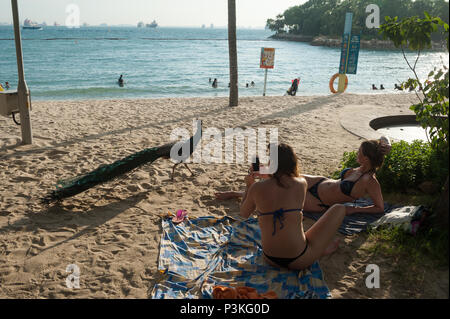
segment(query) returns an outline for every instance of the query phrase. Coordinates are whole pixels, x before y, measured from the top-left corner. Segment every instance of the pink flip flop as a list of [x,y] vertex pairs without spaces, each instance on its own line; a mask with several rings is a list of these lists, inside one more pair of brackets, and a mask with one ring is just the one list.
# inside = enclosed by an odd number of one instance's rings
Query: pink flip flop
[[187,215],[187,211],[185,210],[178,210],[175,217],[172,218],[172,222],[175,224],[178,224],[184,221],[184,220]]

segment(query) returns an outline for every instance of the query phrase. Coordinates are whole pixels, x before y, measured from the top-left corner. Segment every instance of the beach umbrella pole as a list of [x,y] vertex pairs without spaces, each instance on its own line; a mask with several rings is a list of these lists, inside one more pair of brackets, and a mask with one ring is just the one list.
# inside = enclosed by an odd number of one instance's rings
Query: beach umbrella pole
[[17,91],[18,95],[18,99],[22,137],[22,144],[32,144],[33,141],[30,114],[30,107],[29,90],[25,80],[25,77],[23,64],[22,47],[20,28],[20,23],[18,9],[18,0],[11,0],[14,28],[15,40],[16,52],[18,71],[18,86]]

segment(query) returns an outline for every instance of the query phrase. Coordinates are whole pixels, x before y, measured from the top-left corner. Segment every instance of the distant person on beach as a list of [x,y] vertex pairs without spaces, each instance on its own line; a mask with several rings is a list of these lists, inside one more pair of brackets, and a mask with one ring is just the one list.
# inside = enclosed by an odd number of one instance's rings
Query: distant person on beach
[[[341,204],[354,201],[362,197],[367,194],[372,200],[374,205],[366,207],[346,207],[347,215],[355,213],[382,213],[384,210],[384,203],[381,190],[381,186],[375,176],[376,170],[382,166],[385,156],[390,152],[391,146],[389,139],[383,136],[380,140],[374,140],[364,141],[361,145],[358,151],[357,161],[361,165],[356,168],[346,168],[341,172],[339,180],[335,180],[321,176],[301,175],[306,180],[308,187],[308,191],[306,195],[304,209],[309,212],[321,212],[326,210],[335,204]],[[243,192],[220,192],[215,194],[216,198],[220,200],[226,200],[243,196]]]
[[378,90],[378,88],[374,85],[376,84],[372,84],[372,90]]
[[305,232],[303,226],[303,212],[307,191],[307,181],[300,174],[298,158],[292,148],[285,144],[280,144],[276,147],[278,154],[278,169],[273,175],[257,182],[254,180],[257,175],[251,166],[248,174],[245,178],[246,187],[240,207],[240,216],[247,219],[254,213],[258,214],[259,225],[261,232],[261,241],[264,258],[270,264],[275,267],[297,270],[305,269],[323,256],[333,253],[338,247],[339,241],[333,239],[346,214],[346,208],[342,205],[335,205],[329,208],[321,218]]
[[216,78],[215,78],[212,84],[213,89],[214,88],[217,88],[218,86],[218,82]]
[[5,82],[5,89],[7,90],[11,89],[10,88],[9,82]]
[[403,91],[403,88],[395,83],[394,86],[394,90],[398,90]]
[[120,77],[118,81],[119,86],[121,86],[121,88],[124,84],[123,75],[120,75]]
[[287,94],[293,96],[295,96],[298,89],[299,81],[300,83],[300,78],[299,78],[292,80],[292,84],[290,88],[288,89]]
[[385,90],[384,86],[383,85],[382,83],[380,86],[380,90]]

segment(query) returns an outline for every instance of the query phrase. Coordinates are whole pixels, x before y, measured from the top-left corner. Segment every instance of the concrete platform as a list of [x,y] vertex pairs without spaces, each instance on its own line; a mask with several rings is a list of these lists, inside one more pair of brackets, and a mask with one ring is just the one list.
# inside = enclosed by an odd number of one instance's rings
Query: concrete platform
[[339,115],[340,123],[343,128],[349,132],[359,137],[366,139],[378,139],[383,135],[376,131],[372,126],[379,128],[387,126],[396,121],[393,117],[401,115],[403,119],[409,123],[411,122],[411,116],[415,116],[414,112],[406,108],[396,108],[382,107],[379,105],[349,105],[342,108]]

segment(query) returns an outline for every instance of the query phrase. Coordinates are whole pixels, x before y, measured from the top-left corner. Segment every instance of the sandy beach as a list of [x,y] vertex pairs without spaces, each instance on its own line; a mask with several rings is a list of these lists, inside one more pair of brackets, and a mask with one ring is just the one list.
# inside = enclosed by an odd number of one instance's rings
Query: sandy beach
[[[98,186],[50,207],[41,204],[39,200],[54,188],[58,180],[77,176],[144,149],[168,143],[171,132],[176,128],[186,128],[192,133],[193,119],[203,119],[203,127],[228,128],[277,128],[280,141],[292,145],[299,156],[304,173],[328,176],[338,168],[344,152],[356,150],[363,139],[348,132],[340,125],[340,115],[346,106],[360,106],[382,114],[413,114],[408,107],[415,102],[415,94],[402,94],[344,95],[281,97],[244,97],[237,108],[228,108],[228,98],[175,98],[142,100],[68,101],[34,102],[31,114],[34,139],[34,145],[20,146],[21,137],[20,128],[9,118],[0,117],[0,298],[149,298],[153,287],[158,278],[157,262],[161,232],[161,217],[178,209],[186,209],[191,217],[210,216],[239,218],[239,203],[235,201],[217,201],[214,196],[215,191],[242,190],[247,165],[193,163],[189,165],[195,176],[181,165],[176,169],[174,181],[170,180],[171,162],[163,159],[141,167],[120,179]],[[428,270],[422,283],[399,282],[394,262],[366,253],[364,235],[345,236],[336,235],[342,239],[339,249],[335,253],[320,260],[326,281],[334,298],[448,298],[448,270]],[[382,287],[378,289],[367,289],[365,283],[367,264],[381,264]],[[80,289],[66,288],[66,266],[76,264],[80,269]],[[305,218],[305,228],[314,222]]]

